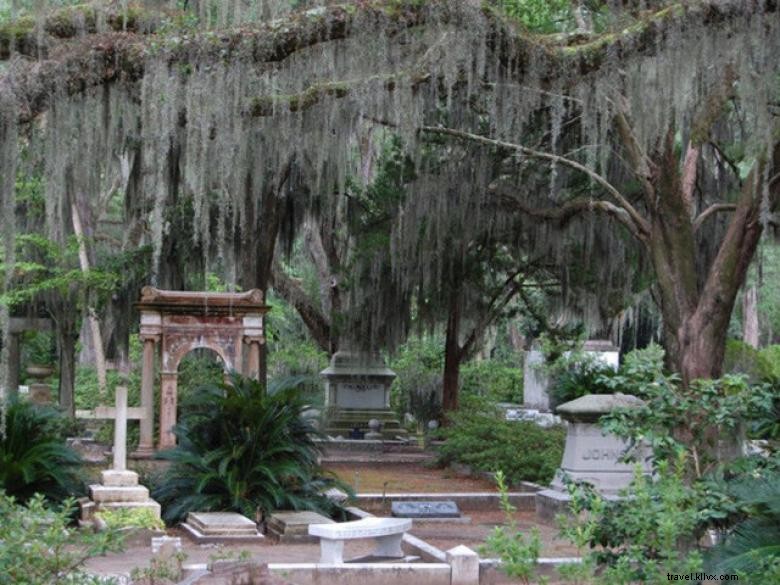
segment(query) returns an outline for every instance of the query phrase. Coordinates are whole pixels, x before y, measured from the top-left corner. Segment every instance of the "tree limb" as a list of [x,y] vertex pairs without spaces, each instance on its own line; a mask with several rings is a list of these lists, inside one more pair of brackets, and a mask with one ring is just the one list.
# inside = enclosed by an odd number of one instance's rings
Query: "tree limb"
[[650,231],[649,223],[612,184],[603,177],[588,167],[576,161],[561,156],[546,152],[534,150],[524,146],[493,139],[467,132],[448,128],[425,126],[420,129],[425,132],[451,136],[505,149],[517,151],[529,156],[546,160],[569,167],[585,174],[598,184],[618,202],[619,206],[630,218],[633,223],[632,233],[641,240],[645,240]]
[[694,220],[693,225],[694,232],[698,230],[706,219],[712,215],[720,212],[733,211],[737,209],[737,204],[731,203],[719,203],[712,205],[706,209]]

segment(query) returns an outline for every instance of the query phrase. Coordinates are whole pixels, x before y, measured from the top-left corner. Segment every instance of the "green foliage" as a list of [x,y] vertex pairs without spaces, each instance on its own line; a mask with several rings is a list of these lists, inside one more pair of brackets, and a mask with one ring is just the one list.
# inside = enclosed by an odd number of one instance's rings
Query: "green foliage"
[[433,390],[426,392],[422,390],[418,390],[409,394],[408,410],[414,417],[418,425],[423,425],[432,420],[439,420],[442,414],[441,405],[437,393]]
[[559,32],[567,28],[571,21],[571,2],[567,0],[498,0],[497,4],[505,13],[521,22],[525,27],[534,32],[545,33]]
[[556,406],[588,394],[610,394],[614,393],[637,394],[641,388],[663,377],[663,350],[660,346],[653,344],[644,349],[635,350],[627,354],[617,371],[593,355],[585,352],[577,345],[569,349],[565,346],[547,346],[544,350],[545,356],[555,356],[542,367],[550,378],[550,393],[552,405]]
[[[696,490],[685,482],[686,466],[683,455],[672,465],[665,461],[658,464],[656,478],[645,476],[637,469],[634,479],[621,500],[607,501],[587,486],[569,485],[572,498],[572,516],[560,519],[562,526],[562,534],[580,546],[586,542],[598,548],[591,549],[586,558],[586,565],[590,566],[591,574],[588,578],[580,572],[576,577],[582,582],[625,584],[637,583],[658,584],[667,583],[667,573],[679,574],[700,571],[704,562],[696,547],[694,536],[698,521]],[[592,569],[599,565],[606,567],[596,579]]]
[[[119,281],[119,275],[113,271],[94,268],[83,272],[78,264],[78,240],[74,237],[69,238],[64,247],[38,234],[29,233],[16,236],[16,261],[12,267],[15,277],[12,287],[0,296],[0,303],[10,307],[19,306],[34,300],[44,293],[51,292],[66,295],[75,288],[83,292],[92,291],[104,296],[115,290]],[[4,260],[0,264],[0,273],[7,269]]]
[[158,555],[152,558],[149,567],[141,568],[134,568],[131,572],[131,578],[135,582],[145,580],[152,585],[158,582],[162,583],[179,582],[182,577],[182,566],[188,555],[182,551],[178,551],[172,555]]
[[723,366],[724,373],[741,374],[746,375],[750,381],[756,382],[763,378],[762,366],[764,365],[759,355],[759,351],[741,340],[733,339],[728,339],[726,345]]
[[[518,530],[517,523],[514,517],[516,509],[509,500],[506,479],[503,472],[499,470],[495,475],[500,497],[500,505],[505,514],[506,526],[496,526],[486,540],[485,544],[480,549],[480,554],[497,554],[502,562],[501,569],[507,576],[519,579],[522,583],[530,584],[536,572],[536,564],[538,560],[541,547],[539,531],[536,527],[532,528],[530,535],[526,536]],[[546,584],[547,579],[537,576],[533,583]]]
[[740,573],[759,583],[769,583],[779,575],[780,561],[780,470],[765,468],[732,482],[728,486],[728,492],[742,506],[747,508],[747,516],[736,525],[723,542],[710,551],[707,557],[708,568],[721,573]]
[[391,403],[400,416],[410,411],[410,397],[415,394],[427,396],[432,392],[441,395],[444,348],[443,339],[439,336],[424,336],[410,339],[400,348],[390,363],[390,367],[396,372],[397,376],[391,387]]
[[160,530],[164,528],[164,524],[156,515],[153,511],[147,508],[139,508],[123,509],[122,508],[102,510],[95,514],[105,522],[107,529],[115,529],[133,527],[154,530]]
[[5,435],[0,435],[0,489],[23,502],[29,501],[36,493],[54,501],[61,501],[70,496],[81,492],[82,485],[77,472],[81,463],[79,455],[65,444],[61,429],[64,418],[55,409],[22,401],[13,401],[6,410],[6,422]]
[[27,331],[22,334],[21,339],[21,351],[22,353],[20,367],[25,368],[29,365],[33,364],[40,365],[49,365],[55,363],[56,359],[56,348],[54,338],[51,332],[41,331]]
[[88,558],[120,550],[122,543],[122,536],[115,530],[96,532],[80,530],[72,526],[71,519],[76,506],[74,500],[66,500],[62,508],[56,510],[47,507],[41,495],[33,496],[24,507],[17,503],[15,499],[0,492],[0,543],[0,575],[3,583],[13,583],[17,585],[73,585],[110,584],[116,581],[88,576],[83,570],[83,564]]
[[503,402],[522,403],[523,397],[523,372],[521,368],[507,366],[492,360],[468,362],[461,367],[460,374],[460,388],[461,396],[483,396],[492,401]]
[[335,505],[321,493],[335,484],[335,480],[323,475],[318,463],[320,448],[313,439],[320,435],[310,420],[300,416],[309,407],[301,398],[295,386],[279,387],[277,392],[266,392],[258,382],[235,375],[230,384],[204,386],[193,391],[183,401],[180,421],[175,430],[179,446],[158,455],[173,464],[154,491],[154,497],[163,505],[165,521],[179,520],[190,510],[234,510],[251,518],[280,509],[311,509],[328,513],[335,512]]
[[697,380],[685,387],[675,374],[649,382],[638,381],[636,393],[645,400],[645,404],[637,408],[615,410],[601,419],[604,430],[628,439],[633,446],[643,441],[651,447],[655,462],[676,461],[681,453],[687,454],[687,460],[692,466],[692,474],[698,478],[716,467],[721,449],[728,448],[727,441],[738,436],[742,424],[766,419],[773,415],[775,393],[770,385],[749,386],[744,377],[729,375],[717,380]]
[[562,458],[565,432],[561,427],[542,428],[532,422],[518,421],[505,421],[503,412],[487,401],[471,398],[463,401],[461,408],[450,415],[450,425],[441,430],[446,441],[439,449],[438,459],[441,464],[459,463],[468,465],[477,470],[488,471],[502,470],[510,484],[523,480],[547,484],[551,480]]

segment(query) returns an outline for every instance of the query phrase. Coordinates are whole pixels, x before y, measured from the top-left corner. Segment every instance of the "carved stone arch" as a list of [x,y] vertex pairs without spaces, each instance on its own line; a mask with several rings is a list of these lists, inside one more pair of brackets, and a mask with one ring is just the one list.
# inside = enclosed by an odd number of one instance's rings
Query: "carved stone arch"
[[235,364],[226,354],[223,347],[219,344],[206,339],[194,340],[188,345],[183,346],[175,356],[172,356],[171,362],[171,366],[177,373],[182,360],[190,353],[198,349],[207,349],[213,351],[221,359],[225,373],[229,373],[236,370]]
[[[176,419],[178,365],[187,353],[198,348],[207,348],[217,353],[222,360],[226,371],[235,371],[257,379],[259,374],[260,345],[265,343],[263,323],[264,314],[270,309],[265,305],[262,291],[255,289],[242,293],[224,293],[173,291],[161,290],[148,286],[142,289],[141,299],[137,306],[141,315],[141,338],[144,344],[144,354],[142,388],[142,405],[144,409],[138,450],[141,455],[153,452],[153,426],[154,360],[155,350],[159,347],[161,358],[160,434],[158,448],[165,449],[175,446],[175,437],[172,432]],[[245,347],[248,358],[244,359]]]

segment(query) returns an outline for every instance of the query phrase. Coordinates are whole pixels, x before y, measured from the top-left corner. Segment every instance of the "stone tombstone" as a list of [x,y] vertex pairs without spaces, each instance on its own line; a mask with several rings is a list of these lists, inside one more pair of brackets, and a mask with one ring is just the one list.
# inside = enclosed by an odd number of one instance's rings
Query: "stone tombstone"
[[428,518],[459,518],[461,514],[455,501],[435,501],[431,502],[423,501],[393,501],[391,504],[391,515],[395,517],[419,519]]
[[326,393],[325,406],[350,409],[386,409],[390,407],[390,387],[396,376],[395,372],[386,367],[380,358],[346,351],[339,351],[334,354],[328,367],[319,374],[325,379]]
[[[374,356],[348,351],[338,351],[332,357],[329,367],[320,373],[325,382],[325,407],[328,412],[326,432],[333,436],[365,436],[365,432],[369,431],[370,438],[392,439],[405,433],[390,406],[390,387],[396,376],[395,372],[387,367],[379,356]],[[375,429],[368,425],[373,420],[379,423],[379,427]]]
[[[544,356],[537,346],[526,352],[524,367],[524,407],[546,412],[551,411],[550,399],[548,391],[549,381],[548,376],[540,369],[544,363]],[[607,340],[588,340],[583,346],[583,351],[594,356],[616,370],[619,365],[619,349]]]
[[[598,423],[599,418],[617,408],[638,408],[645,402],[634,396],[617,393],[613,395],[607,394],[591,394],[563,404],[556,409],[562,418],[568,422],[566,442],[561,464],[549,488],[538,492],[536,496],[536,513],[541,519],[552,520],[558,512],[566,512],[571,498],[563,481],[564,475],[575,481],[588,482],[606,498],[617,498],[621,490],[627,487],[633,478],[635,465],[619,461],[628,444],[614,435],[604,433]],[[636,454],[645,474],[649,474],[651,470],[647,457],[650,451],[642,450]]]
[[[634,408],[642,406],[644,402],[635,396],[620,394],[590,394],[558,406],[557,411],[561,417],[568,422],[566,442],[561,466],[552,483],[552,488],[567,491],[561,479],[564,473],[574,480],[590,482],[601,494],[616,494],[622,489],[628,486],[633,477],[634,465],[619,461],[627,446],[625,441],[613,435],[604,433],[598,423],[600,417],[617,408]],[[650,466],[641,452],[640,459],[646,472],[650,472]]]

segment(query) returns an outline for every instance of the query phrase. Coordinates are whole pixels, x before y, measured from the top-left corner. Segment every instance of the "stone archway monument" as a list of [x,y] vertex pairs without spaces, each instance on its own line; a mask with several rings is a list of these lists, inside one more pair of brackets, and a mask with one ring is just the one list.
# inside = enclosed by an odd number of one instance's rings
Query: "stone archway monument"
[[147,286],[142,289],[140,302],[136,305],[140,313],[140,336],[143,343],[143,365],[141,399],[144,416],[141,421],[138,455],[149,455],[154,451],[153,440],[154,367],[155,350],[158,345],[161,353],[161,389],[158,449],[165,449],[175,446],[175,435],[171,432],[177,417],[177,388],[178,366],[183,357],[194,349],[207,348],[217,353],[223,361],[226,373],[232,370],[258,380],[260,363],[260,345],[265,343],[263,317],[269,308],[265,303],[262,291],[254,289],[241,293],[228,293],[169,291]]

